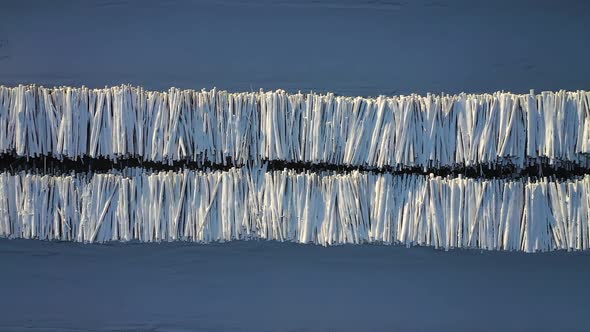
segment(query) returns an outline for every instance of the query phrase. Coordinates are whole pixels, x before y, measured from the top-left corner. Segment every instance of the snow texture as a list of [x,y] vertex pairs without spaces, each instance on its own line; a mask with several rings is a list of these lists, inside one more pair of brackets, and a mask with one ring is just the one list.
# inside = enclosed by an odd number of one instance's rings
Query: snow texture
[[[421,93],[479,93],[503,90],[525,95],[532,88],[538,91],[589,90],[590,28],[588,17],[590,2],[583,0],[448,0],[397,1],[393,0],[144,0],[42,1],[30,0],[0,0],[0,84],[15,86],[22,83],[50,86],[86,86],[97,88],[127,83],[154,91],[173,87],[198,89],[218,87],[232,92],[283,89],[291,93],[331,91],[341,95],[367,96]],[[320,246],[254,241],[202,245],[184,242],[149,244],[111,242],[103,245],[0,239],[0,331],[102,331],[273,331],[558,331],[587,332],[590,321],[588,310],[590,269],[589,252],[554,252],[529,255],[519,252],[453,250],[448,253],[417,247],[408,250],[399,246]]]
[[101,87],[127,83],[153,90],[164,90],[172,86],[185,89],[218,88],[231,91],[283,89],[292,93],[299,91],[334,92],[341,95],[364,96],[421,93],[478,93],[504,90],[523,94],[531,89],[546,91],[588,89],[590,44],[585,41],[590,33],[587,15],[590,5],[586,0],[287,0],[145,0],[140,2],[128,0],[58,0],[47,2],[32,0],[0,0],[0,85],[32,84]]
[[107,245],[85,245],[74,243],[0,239],[0,261],[2,265],[0,276],[0,331],[15,332],[178,332],[201,331],[213,332],[338,331],[476,331],[486,332],[509,331],[553,331],[586,332],[590,320],[587,303],[590,293],[587,283],[590,276],[589,252],[554,252],[531,255],[518,252],[455,250],[447,253],[419,247],[409,249],[399,246],[338,246],[324,247],[271,242],[247,241],[202,245],[183,242],[152,244],[111,243]]
[[63,87],[50,89],[23,85],[12,88],[0,86],[0,151],[26,157],[49,156],[60,158],[102,157],[114,160],[123,157],[131,157],[146,161],[166,163],[184,160],[225,164],[230,160],[231,165],[260,164],[264,160],[277,160],[291,162],[401,169],[409,167],[443,167],[512,164],[519,168],[537,164],[590,166],[590,93],[585,91],[568,92],[564,91],[519,95],[511,93],[407,96],[368,98],[313,94],[289,94],[283,91],[236,93],[215,90],[207,91],[181,90],[173,88],[166,92],[157,92],[126,86],[97,89]]
[[0,175],[0,235],[15,238],[88,242],[123,241],[139,240],[143,242],[184,240],[203,242],[261,239],[325,245],[371,243],[395,243],[432,246],[439,248],[475,248],[491,250],[518,250],[533,252],[561,249],[582,250],[590,248],[590,176],[566,180],[546,179],[491,180],[410,175],[375,174],[355,171],[348,174],[297,173],[293,171],[267,171],[263,168],[245,168],[208,172],[193,171],[148,173],[142,168],[131,168],[109,174],[54,176],[21,173]]

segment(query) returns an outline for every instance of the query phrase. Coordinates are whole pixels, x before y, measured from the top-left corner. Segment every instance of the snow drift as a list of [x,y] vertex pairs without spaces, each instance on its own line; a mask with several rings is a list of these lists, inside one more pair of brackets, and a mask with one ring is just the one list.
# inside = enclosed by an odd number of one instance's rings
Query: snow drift
[[0,235],[16,238],[89,242],[120,241],[174,241],[179,240],[205,242],[244,239],[261,239],[327,245],[351,243],[398,243],[408,245],[426,245],[441,248],[468,248],[512,250],[531,252],[559,249],[588,249],[590,242],[590,176],[561,180],[551,178],[533,179],[493,179],[445,178],[432,176],[379,174],[355,171],[348,174],[320,173],[298,173],[292,170],[268,171],[263,166],[208,172],[185,170],[178,172],[148,172],[141,168],[131,168],[106,174],[79,174],[56,176],[3,172],[0,176]]
[[74,159],[85,157],[111,159],[129,157],[144,161],[167,163],[178,161],[206,162],[236,166],[248,164],[260,165],[263,160],[400,169],[415,167],[428,168],[485,165],[493,167],[509,164],[521,168],[532,165],[577,166],[586,168],[590,167],[590,93],[585,91],[568,92],[564,91],[519,95],[511,93],[409,96],[366,98],[313,94],[289,94],[283,91],[238,93],[170,89],[166,92],[156,92],[128,86],[97,89],[61,87],[52,89],[35,86],[21,86],[10,88],[1,86],[0,95],[0,152],[26,157],[43,156]]

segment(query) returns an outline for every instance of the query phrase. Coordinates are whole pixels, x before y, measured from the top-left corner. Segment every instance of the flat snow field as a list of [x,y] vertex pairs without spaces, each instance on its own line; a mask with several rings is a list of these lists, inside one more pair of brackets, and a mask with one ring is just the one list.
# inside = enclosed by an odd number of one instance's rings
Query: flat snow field
[[455,250],[450,252],[437,251],[431,248],[369,245],[328,247],[257,241],[202,245],[184,243],[88,245],[69,243],[2,239],[0,243],[0,331],[367,331],[587,331],[590,321],[588,310],[590,267],[590,253],[572,253],[560,252],[533,254]]
[[548,0],[227,0],[184,1],[180,0],[103,0],[87,1],[65,0],[46,1],[26,0],[2,0],[0,4],[0,84],[11,85],[22,83],[99,87],[129,83],[150,89],[187,88],[217,88],[238,91],[265,89],[284,89],[290,91],[330,91],[347,95],[363,95],[425,93],[491,92],[501,90],[527,94],[530,90],[589,89],[590,29],[588,22],[590,2],[583,0],[556,1]]

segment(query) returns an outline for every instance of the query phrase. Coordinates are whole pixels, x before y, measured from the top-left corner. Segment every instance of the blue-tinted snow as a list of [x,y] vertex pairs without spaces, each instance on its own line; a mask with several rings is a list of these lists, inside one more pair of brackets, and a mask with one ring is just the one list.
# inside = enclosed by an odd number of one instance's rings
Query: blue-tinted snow
[[[151,89],[216,87],[229,90],[272,89],[328,91],[350,95],[405,94],[413,92],[471,92],[587,89],[590,85],[589,1],[308,1],[128,1],[6,1],[0,2],[0,84],[85,85],[95,87],[125,83],[141,85]],[[369,331],[373,330],[438,331],[587,331],[589,324],[588,308],[590,267],[587,253],[516,254],[469,251],[438,252],[432,249],[370,246],[321,247],[257,242],[202,246],[185,244],[92,246],[87,245],[0,240],[0,331],[145,331],[233,331]]]
[[530,90],[588,89],[590,49],[588,15],[590,4],[586,1],[478,1],[458,0],[452,1],[278,0],[137,1],[124,0],[76,1],[71,0],[43,1],[23,0],[0,2],[0,83],[7,85],[26,83],[99,87],[130,83],[153,89],[166,89],[171,86],[196,89],[216,87],[233,91],[272,89],[328,91],[349,95],[401,94],[435,92],[489,92],[499,90],[526,93]]
[[590,275],[589,254],[560,252],[536,254],[455,250],[449,253],[421,247],[361,246],[327,247],[256,241],[203,245],[181,243],[89,245],[51,242],[1,239],[0,244],[0,314],[0,331],[329,331],[587,331],[589,321],[587,300],[590,296],[587,280]]

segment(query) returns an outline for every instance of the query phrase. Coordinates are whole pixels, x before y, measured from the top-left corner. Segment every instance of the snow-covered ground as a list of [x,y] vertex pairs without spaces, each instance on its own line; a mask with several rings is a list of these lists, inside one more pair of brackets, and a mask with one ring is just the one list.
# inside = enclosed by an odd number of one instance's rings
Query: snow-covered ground
[[221,244],[199,245],[185,243],[88,245],[51,242],[1,239],[0,244],[0,330],[6,331],[298,331],[587,331],[590,320],[588,309],[590,266],[588,253],[565,253],[529,254],[456,250],[448,253],[427,248],[411,248],[383,246],[353,246],[325,247],[268,242],[237,242]]
[[434,92],[489,92],[501,90],[527,94],[529,90],[588,89],[590,51],[588,15],[590,5],[587,1],[521,0],[480,1],[462,0],[441,1],[437,0],[240,0],[164,1],[100,0],[90,1],[58,0],[54,1],[6,0],[0,3],[0,83],[7,85],[26,83],[99,87],[124,83],[137,84],[149,89],[167,89],[171,86],[197,89],[214,87],[235,91],[270,89],[329,91],[349,95],[400,94]]
[[[140,1],[8,0],[0,2],[0,84],[86,85],[92,87],[130,83],[153,89],[214,87],[236,91],[271,89],[330,91],[347,95],[406,94],[414,92],[473,92],[588,89],[590,85],[589,1],[474,1],[268,0]],[[185,243],[96,245],[0,239],[0,331],[192,331],[375,331],[587,331],[590,321],[588,310],[590,268],[588,252],[532,254],[456,250],[448,253],[431,249],[388,246],[344,246],[331,248],[268,242],[243,242],[203,245]]]

